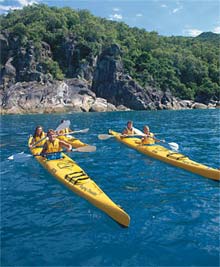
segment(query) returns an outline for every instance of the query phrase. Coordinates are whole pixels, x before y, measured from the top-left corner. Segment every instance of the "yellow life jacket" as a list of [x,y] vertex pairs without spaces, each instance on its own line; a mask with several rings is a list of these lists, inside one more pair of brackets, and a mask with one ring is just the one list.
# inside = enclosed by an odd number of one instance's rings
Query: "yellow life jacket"
[[[46,134],[43,132],[41,136],[39,136],[33,137],[33,139],[34,143],[35,143],[46,137]],[[36,144],[36,148],[37,147],[43,146],[46,141],[46,139],[45,139],[40,142],[41,143]]]
[[133,127],[132,129],[128,129],[127,127],[125,128],[126,134],[131,135],[135,134],[134,133]]
[[61,130],[60,129],[59,134],[63,134],[68,133],[70,132],[68,128],[66,128]]
[[55,139],[54,142],[52,142],[48,140],[46,142],[46,146],[47,148],[45,152],[47,153],[51,153],[58,152],[62,151],[62,149],[59,144],[59,139]]
[[142,144],[155,144],[154,135],[153,133],[150,133],[149,136],[145,136],[143,140],[142,138]]

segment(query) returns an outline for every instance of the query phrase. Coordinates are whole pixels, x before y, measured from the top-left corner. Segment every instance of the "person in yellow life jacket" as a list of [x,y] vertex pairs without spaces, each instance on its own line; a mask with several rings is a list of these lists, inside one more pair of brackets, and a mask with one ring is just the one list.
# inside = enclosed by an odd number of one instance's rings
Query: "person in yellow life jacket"
[[128,121],[127,123],[127,127],[123,130],[122,135],[133,135],[137,133],[133,127],[133,122],[132,121]]
[[[61,157],[61,153],[58,153],[62,151],[62,148],[66,148],[69,153],[72,149],[72,146],[64,141],[58,139],[55,131],[51,129],[49,131],[48,129],[47,136],[48,139],[45,143],[43,147],[43,149],[41,153],[42,156],[48,156],[46,157],[49,159],[56,159]],[[56,154],[57,152],[58,157],[56,158],[50,158],[49,155],[46,154]]]
[[160,140],[156,138],[155,137],[153,133],[151,133],[149,127],[145,125],[143,128],[143,133],[146,135],[141,139],[141,143],[144,145],[145,144],[155,144],[155,142],[160,142],[165,140]]
[[[34,146],[38,147],[43,146],[46,140],[46,134],[43,130],[42,126],[38,125],[35,130],[33,137],[29,145],[30,148],[32,148],[33,146],[36,147]],[[40,142],[39,141],[42,139],[44,139]],[[37,143],[37,144],[35,145],[34,145],[35,143]],[[39,143],[38,143],[36,142],[39,142]]]
[[[57,133],[60,135],[65,134],[67,134],[73,131],[74,130],[72,130],[69,128],[65,128],[61,130]],[[62,119],[61,122],[62,123],[66,120]]]

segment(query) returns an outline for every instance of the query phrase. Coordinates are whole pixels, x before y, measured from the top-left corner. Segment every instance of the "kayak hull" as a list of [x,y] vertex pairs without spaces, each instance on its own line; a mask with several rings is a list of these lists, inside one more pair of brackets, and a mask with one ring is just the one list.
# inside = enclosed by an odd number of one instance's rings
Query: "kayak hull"
[[196,162],[190,159],[186,156],[180,153],[172,151],[162,146],[158,145],[141,145],[140,142],[140,138],[128,137],[121,137],[121,134],[117,132],[110,130],[109,129],[109,134],[113,135],[118,141],[144,154],[156,159],[167,163],[186,170],[200,175],[205,177],[211,179],[219,181],[220,179],[220,170],[212,168]]
[[[77,163],[67,156],[66,154],[62,153],[62,159],[48,160],[41,156],[35,156],[36,160],[50,173],[59,181],[62,183],[75,193],[85,199],[104,212],[123,227],[128,227],[130,223],[130,218],[128,214],[121,208],[112,201],[99,187],[77,164]],[[34,155],[39,154],[43,148],[35,148],[30,151]]]

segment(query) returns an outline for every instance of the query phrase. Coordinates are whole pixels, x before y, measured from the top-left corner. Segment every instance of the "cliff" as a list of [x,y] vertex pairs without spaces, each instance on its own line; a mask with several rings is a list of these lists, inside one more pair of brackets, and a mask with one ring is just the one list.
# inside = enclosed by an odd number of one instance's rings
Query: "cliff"
[[[54,80],[51,75],[45,74],[43,66],[36,60],[38,52],[31,44],[27,49],[20,48],[17,55],[19,60],[15,60],[13,55],[7,60],[2,72],[2,81],[0,93],[0,98],[1,114],[8,114],[41,113],[66,112],[98,112],[124,110],[149,110],[199,108],[215,107],[217,103],[209,104],[208,106],[190,101],[186,101],[175,98],[170,92],[164,92],[152,87],[143,88],[128,75],[124,73],[123,66],[120,55],[120,49],[117,45],[113,45],[102,52],[96,61],[94,60],[92,66],[84,65],[81,66],[81,77],[69,79],[65,79],[62,81]],[[50,49],[48,44],[43,43],[40,57],[51,56]],[[73,68],[70,64],[69,69]]]
[[[216,54],[219,35],[204,34],[197,38],[189,39],[181,37],[163,38],[154,33],[148,33],[142,30],[130,28],[122,23],[115,23],[93,16],[85,11],[76,11],[69,9],[55,9],[42,5],[38,5],[9,13],[6,17],[0,16],[1,21],[0,44],[1,51],[0,102],[1,114],[22,113],[92,111],[141,110],[199,108],[213,108],[219,106],[219,78],[217,66]],[[38,23],[37,17],[41,17],[41,24]],[[200,56],[200,51],[204,52]]]

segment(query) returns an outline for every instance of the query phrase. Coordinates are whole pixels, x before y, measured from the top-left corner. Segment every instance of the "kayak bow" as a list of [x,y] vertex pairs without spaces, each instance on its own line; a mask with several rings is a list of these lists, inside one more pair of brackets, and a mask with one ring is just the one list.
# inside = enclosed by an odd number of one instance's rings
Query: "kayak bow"
[[[128,214],[120,207],[113,202],[98,186],[77,164],[77,163],[70,158],[65,154],[61,152],[62,158],[53,160],[48,160],[40,155],[35,157],[38,162],[53,175],[56,179],[62,183],[75,193],[82,197],[104,212],[108,215],[123,227],[128,227],[130,222],[130,218]],[[42,148],[38,148],[31,149],[31,154],[40,154]],[[29,142],[30,143],[32,137],[30,137]]]

